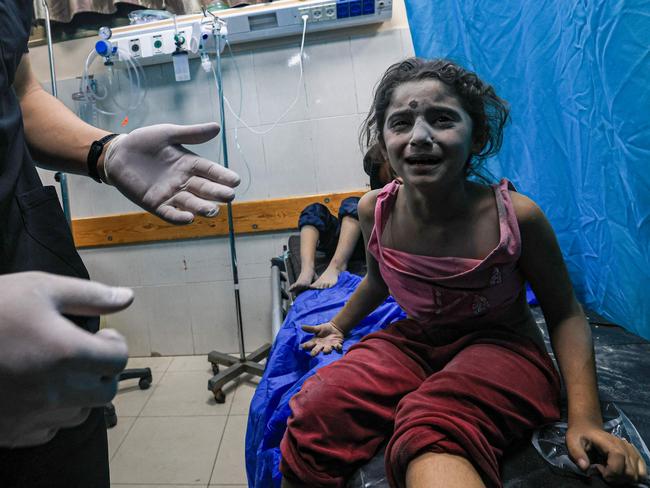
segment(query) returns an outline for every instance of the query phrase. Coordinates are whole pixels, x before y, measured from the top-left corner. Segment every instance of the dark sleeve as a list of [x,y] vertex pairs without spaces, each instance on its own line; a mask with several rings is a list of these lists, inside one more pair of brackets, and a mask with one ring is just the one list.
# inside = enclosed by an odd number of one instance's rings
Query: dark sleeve
[[360,199],[359,197],[348,197],[342,201],[341,205],[339,209],[339,220],[341,220],[347,216],[351,217],[357,220],[359,219],[357,209],[358,203]]

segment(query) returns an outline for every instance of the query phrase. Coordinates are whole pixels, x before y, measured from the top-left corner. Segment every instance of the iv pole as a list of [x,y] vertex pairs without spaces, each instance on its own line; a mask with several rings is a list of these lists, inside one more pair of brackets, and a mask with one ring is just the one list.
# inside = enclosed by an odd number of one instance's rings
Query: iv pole
[[[45,26],[48,50],[52,91],[52,95],[56,98],[58,98],[58,94],[54,60],[49,7],[47,0],[41,0],[45,11]],[[71,220],[71,216],[69,204],[69,200],[67,180],[66,174],[62,172],[56,172],[54,178],[60,184],[63,212],[69,224]]]
[[[245,352],[244,337],[241,309],[240,294],[232,205],[228,201],[227,210],[231,263],[235,297],[237,327],[239,347],[239,358],[235,358],[231,355],[216,351],[211,351],[208,355],[208,359],[212,364],[212,368],[215,375],[208,381],[208,388],[213,394],[217,403],[225,403],[225,395],[222,390],[225,384],[245,373],[251,373],[259,376],[263,376],[264,366],[258,362],[267,357],[270,351],[271,345],[265,344],[247,356]],[[225,111],[221,62],[221,49],[223,21],[210,12],[213,18],[213,36],[215,40],[216,52],[216,74],[220,107],[221,142],[222,146],[224,167],[228,168],[229,163],[226,136]],[[228,366],[224,371],[219,371],[219,365]]]

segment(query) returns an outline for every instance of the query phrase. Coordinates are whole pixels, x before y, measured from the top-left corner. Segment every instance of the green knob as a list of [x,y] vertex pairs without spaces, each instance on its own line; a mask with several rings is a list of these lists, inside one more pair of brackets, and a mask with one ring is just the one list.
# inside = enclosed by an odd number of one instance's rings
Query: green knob
[[154,41],[154,48],[159,49],[162,47],[162,41],[159,39],[158,39]]

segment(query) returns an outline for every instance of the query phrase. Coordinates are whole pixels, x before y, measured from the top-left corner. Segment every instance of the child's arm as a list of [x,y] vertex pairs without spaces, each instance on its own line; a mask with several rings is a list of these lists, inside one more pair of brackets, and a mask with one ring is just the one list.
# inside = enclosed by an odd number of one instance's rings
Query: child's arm
[[519,263],[526,278],[530,283],[541,305],[548,327],[552,345],[565,383],[568,399],[568,429],[566,439],[567,447],[573,460],[585,471],[589,465],[587,452],[594,448],[607,457],[605,465],[596,465],[606,481],[621,482],[635,481],[646,475],[646,467],[635,448],[624,441],[603,431],[596,375],[594,353],[590,327],[577,300],[558,244],[552,228],[544,214],[534,202],[522,195],[511,193],[520,228],[522,243],[522,251]]
[[[367,269],[366,275],[341,311],[328,323],[315,326],[303,326],[303,330],[316,334],[314,338],[302,344],[303,349],[309,349],[314,356],[321,351],[328,353],[333,349],[341,350],[344,336],[358,323],[382,303],[390,293],[380,274],[378,264],[370,252],[366,251]],[[362,197],[358,205],[359,220],[366,248],[374,225],[374,210],[378,191],[371,191]]]
[[[380,274],[378,265],[376,260],[370,252],[366,251],[367,273],[344,307],[332,320],[345,335],[358,323],[382,303],[389,294],[388,289]],[[366,250],[374,224],[374,211],[378,191],[372,191],[363,196],[358,205],[359,220]]]

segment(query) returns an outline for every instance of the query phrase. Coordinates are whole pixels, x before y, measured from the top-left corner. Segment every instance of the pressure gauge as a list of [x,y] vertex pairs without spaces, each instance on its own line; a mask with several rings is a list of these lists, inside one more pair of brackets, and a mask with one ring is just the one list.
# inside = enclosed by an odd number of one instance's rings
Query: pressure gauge
[[101,26],[99,30],[99,37],[104,40],[109,40],[112,36],[112,30],[107,26]]

